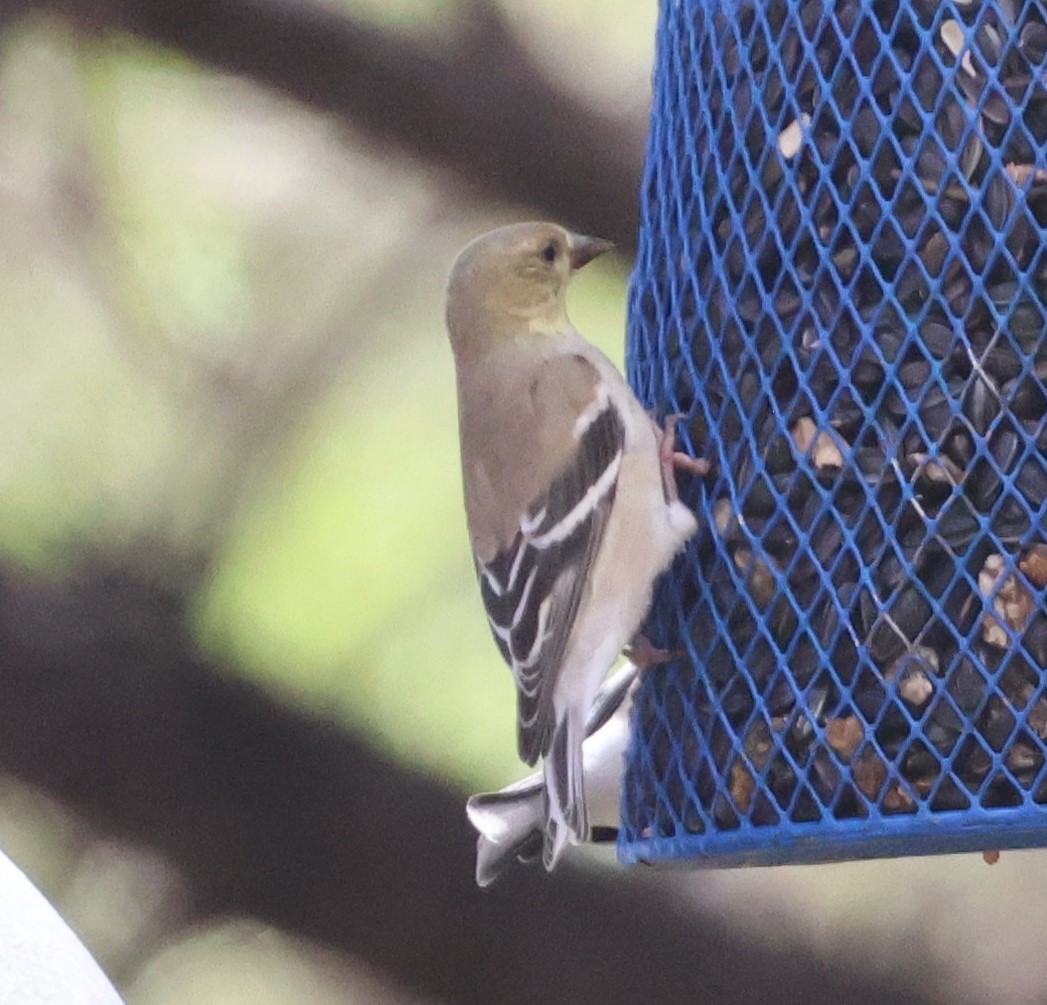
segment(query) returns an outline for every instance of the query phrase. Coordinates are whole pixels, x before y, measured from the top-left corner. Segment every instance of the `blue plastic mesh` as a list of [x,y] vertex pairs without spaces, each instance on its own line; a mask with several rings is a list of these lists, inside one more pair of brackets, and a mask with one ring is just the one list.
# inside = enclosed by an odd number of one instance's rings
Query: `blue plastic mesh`
[[683,437],[714,471],[685,492],[706,526],[663,587],[649,633],[659,644],[685,647],[688,657],[647,675],[638,698],[626,775],[620,853],[624,859],[697,858],[700,864],[767,863],[1047,844],[1047,530],[1047,308],[1047,32],[1044,3],[1018,0],[761,0],[757,3],[663,0],[639,257],[630,294],[630,376],[642,399],[662,412],[683,412]]

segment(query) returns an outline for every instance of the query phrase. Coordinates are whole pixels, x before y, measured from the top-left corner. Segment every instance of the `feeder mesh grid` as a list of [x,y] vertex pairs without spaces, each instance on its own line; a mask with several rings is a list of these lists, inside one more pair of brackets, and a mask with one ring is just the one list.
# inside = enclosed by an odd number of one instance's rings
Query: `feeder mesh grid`
[[704,527],[660,587],[648,634],[687,656],[647,674],[637,699],[624,790],[620,852],[624,860],[690,858],[709,864],[765,863],[1047,844],[1047,532],[1047,32],[1044,3],[1018,0],[663,1],[638,261],[630,292],[629,376],[641,399],[663,414],[680,412],[683,444],[714,465],[706,480],[681,486]]

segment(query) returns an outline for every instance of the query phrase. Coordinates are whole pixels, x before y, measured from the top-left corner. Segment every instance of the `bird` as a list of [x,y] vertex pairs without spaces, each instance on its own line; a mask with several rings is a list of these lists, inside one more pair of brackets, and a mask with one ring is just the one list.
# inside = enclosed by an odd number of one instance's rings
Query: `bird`
[[[619,825],[623,762],[629,735],[629,722],[640,671],[637,665],[627,662],[603,683],[590,710],[582,750],[584,780],[589,828],[586,840],[594,845],[616,841]],[[542,853],[544,828],[543,781],[541,773],[534,773],[498,791],[473,795],[467,801],[467,817],[477,832],[476,883],[484,888],[494,882],[515,859],[529,863]]]
[[573,274],[613,246],[609,241],[574,233],[552,222],[527,222],[500,227],[473,240],[458,254],[448,279],[446,321],[456,372],[460,445],[467,525],[481,594],[493,637],[516,682],[518,755],[529,766],[542,759],[545,813],[543,860],[547,870],[553,867],[569,841],[580,843],[588,833],[582,751],[587,716],[601,682],[636,634],[651,602],[654,582],[697,530],[696,516],[678,499],[674,470],[681,467],[704,475],[707,464],[675,449],[675,417],[662,427],[646,411],[614,364],[573,327],[566,313],[566,289]]

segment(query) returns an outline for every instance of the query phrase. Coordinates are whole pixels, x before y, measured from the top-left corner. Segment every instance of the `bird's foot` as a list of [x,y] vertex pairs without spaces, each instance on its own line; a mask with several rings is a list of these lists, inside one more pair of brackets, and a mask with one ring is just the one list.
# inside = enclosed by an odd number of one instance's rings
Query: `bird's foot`
[[710,463],[705,459],[692,457],[684,452],[676,450],[676,424],[684,417],[682,413],[677,413],[667,417],[660,431],[658,450],[664,493],[667,504],[678,500],[678,490],[676,482],[676,472],[682,470],[703,478],[711,469]]
[[686,655],[682,650],[668,650],[657,647],[642,633],[637,633],[625,649],[624,654],[641,672],[645,672],[655,667]]

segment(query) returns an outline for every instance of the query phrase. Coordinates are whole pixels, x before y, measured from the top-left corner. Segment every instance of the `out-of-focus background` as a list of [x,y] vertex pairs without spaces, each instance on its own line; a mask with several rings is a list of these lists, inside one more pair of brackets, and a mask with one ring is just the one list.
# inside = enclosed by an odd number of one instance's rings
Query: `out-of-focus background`
[[461,812],[465,792],[517,778],[512,684],[486,632],[468,557],[460,499],[452,363],[443,330],[443,280],[459,246],[491,225],[538,215],[617,240],[621,253],[588,269],[572,288],[571,318],[614,358],[622,359],[626,285],[635,232],[656,12],[652,0],[60,0],[0,3],[0,846],[44,889],[134,1005],[323,1002],[1039,1002],[1047,998],[1047,872],[1042,852],[1008,853],[991,869],[976,856],[722,873],[622,871],[609,853],[579,853],[553,878],[522,868],[483,894],[472,888],[473,840]]

